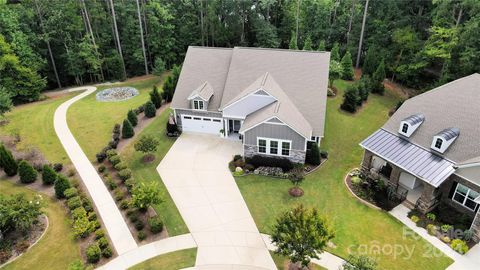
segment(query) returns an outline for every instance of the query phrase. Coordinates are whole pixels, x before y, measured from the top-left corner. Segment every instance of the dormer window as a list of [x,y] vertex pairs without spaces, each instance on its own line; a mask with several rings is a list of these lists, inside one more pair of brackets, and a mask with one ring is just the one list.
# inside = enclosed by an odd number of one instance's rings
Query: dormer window
[[200,100],[194,100],[193,102],[193,106],[195,110],[204,110],[204,102]]
[[435,148],[440,149],[441,149],[443,142],[443,140],[439,138],[437,138],[435,144]]
[[420,114],[416,114],[408,117],[401,121],[398,132],[402,135],[408,137],[410,137],[415,131],[423,122],[425,119],[424,115]]

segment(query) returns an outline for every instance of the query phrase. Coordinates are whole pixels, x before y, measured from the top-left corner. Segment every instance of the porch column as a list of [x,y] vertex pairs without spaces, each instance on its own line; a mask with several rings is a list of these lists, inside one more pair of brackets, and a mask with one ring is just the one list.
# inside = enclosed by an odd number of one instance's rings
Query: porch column
[[228,138],[229,135],[228,130],[228,119],[224,119],[224,130],[225,138]]
[[398,167],[392,164],[389,165],[392,167],[392,171],[391,172],[390,177],[388,180],[390,184],[396,188],[398,187],[399,183],[399,181],[400,175],[402,171],[403,170]]
[[370,171],[373,154],[369,151],[368,150],[364,150],[364,154],[363,159],[361,164],[361,168],[364,173],[366,174]]
[[423,182],[423,189],[422,194],[418,201],[418,209],[423,213],[427,213],[434,209],[437,205],[439,202],[438,197],[439,193],[439,189],[434,187],[431,185],[425,182],[424,184]]
[[473,240],[477,242],[480,241],[480,211],[477,211],[477,212],[473,221],[471,225],[470,229],[473,233]]

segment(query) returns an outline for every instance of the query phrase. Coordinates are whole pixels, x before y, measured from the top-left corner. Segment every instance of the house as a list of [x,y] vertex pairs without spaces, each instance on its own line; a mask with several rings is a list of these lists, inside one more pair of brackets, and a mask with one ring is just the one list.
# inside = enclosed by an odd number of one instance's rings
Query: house
[[185,58],[171,105],[179,128],[184,132],[197,132],[214,134],[243,142],[244,156],[265,155],[286,158],[296,163],[304,163],[306,154],[308,141],[314,141],[320,144],[324,131],[329,62],[330,53],[326,52],[284,50],[280,49],[245,48],[241,47],[227,48],[195,47],[190,46]]
[[365,150],[361,169],[366,173],[378,173],[392,187],[401,192],[407,193],[406,200],[423,212],[428,212],[435,208],[441,201],[474,218],[472,226],[476,239],[480,239],[480,218],[478,214],[480,199],[480,74],[474,74],[449,83],[407,100],[387,122],[384,126],[375,132],[360,144]]

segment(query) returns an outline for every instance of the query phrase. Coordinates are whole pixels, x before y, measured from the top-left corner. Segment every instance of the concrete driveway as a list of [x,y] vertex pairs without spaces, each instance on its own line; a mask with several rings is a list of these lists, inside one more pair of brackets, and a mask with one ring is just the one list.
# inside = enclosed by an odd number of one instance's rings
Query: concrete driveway
[[184,133],[174,144],[157,168],[160,175],[198,246],[196,265],[199,269],[211,267],[219,267],[223,269],[276,269],[275,265],[234,180],[228,169],[227,165],[234,155],[242,152],[241,142],[224,139],[211,135]]

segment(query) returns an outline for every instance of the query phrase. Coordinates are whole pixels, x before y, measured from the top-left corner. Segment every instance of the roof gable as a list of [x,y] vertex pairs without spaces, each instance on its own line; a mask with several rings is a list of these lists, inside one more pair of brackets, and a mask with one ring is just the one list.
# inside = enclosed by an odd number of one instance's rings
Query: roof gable
[[209,81],[205,81],[203,84],[194,90],[192,92],[188,98],[187,97],[188,100],[192,100],[198,97],[205,101],[207,101],[213,96],[214,92],[214,91],[212,87],[208,82]]

